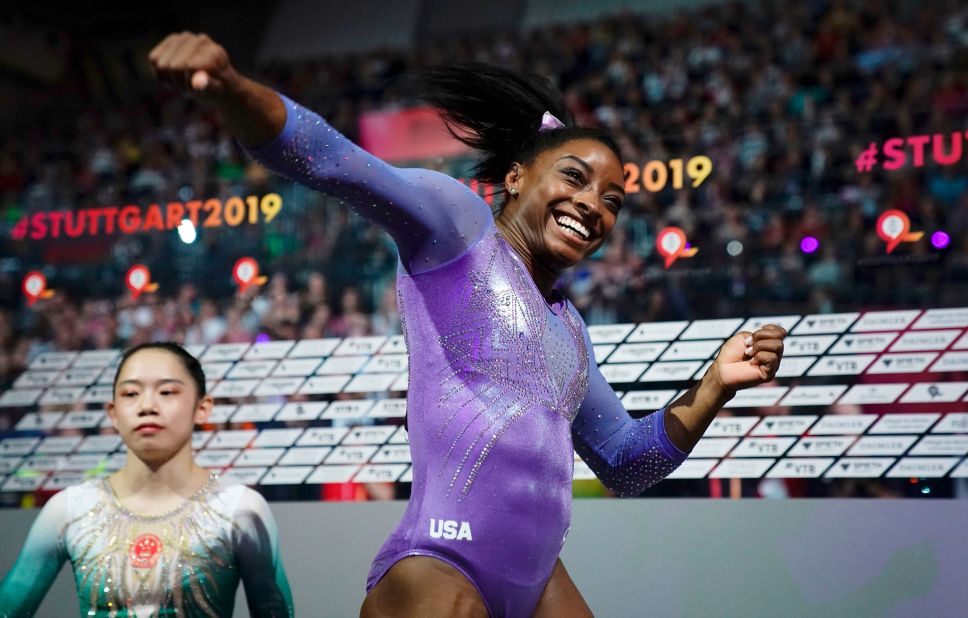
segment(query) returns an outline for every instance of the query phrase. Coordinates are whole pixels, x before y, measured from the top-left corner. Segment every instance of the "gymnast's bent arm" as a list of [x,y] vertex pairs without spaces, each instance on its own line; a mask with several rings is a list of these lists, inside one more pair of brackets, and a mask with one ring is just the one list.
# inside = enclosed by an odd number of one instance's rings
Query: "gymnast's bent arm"
[[402,263],[410,273],[425,271],[458,256],[479,238],[493,222],[491,210],[479,196],[451,177],[431,170],[396,168],[373,156],[351,142],[316,114],[260,84],[239,74],[232,68],[225,50],[206,36],[184,33],[169,36],[152,51],[149,58],[156,73],[189,89],[198,99],[214,103],[229,130],[258,161],[279,174],[345,201],[359,214],[387,231],[397,244]]
[[21,618],[33,616],[68,556],[61,534],[68,520],[68,497],[65,490],[53,496],[43,508],[32,526],[16,563],[0,584],[0,618]]
[[634,496],[663,479],[680,465],[688,455],[667,434],[669,410],[663,409],[644,417],[636,419],[629,414],[599,369],[594,354],[593,346],[587,328],[576,310],[571,306],[572,313],[579,318],[583,332],[588,358],[588,388],[572,426],[573,447],[605,486],[620,496]]
[[670,413],[664,409],[639,419],[631,417],[596,365],[591,343],[586,332],[586,342],[589,357],[587,393],[572,424],[573,447],[605,486],[620,496],[634,496],[661,480],[676,469],[689,454],[675,445],[666,433],[666,416]]
[[589,357],[588,391],[572,427],[575,449],[607,487],[622,495],[636,495],[668,475],[686,458],[722,407],[740,390],[769,382],[775,377],[781,361],[786,330],[776,325],[768,324],[754,332],[740,332],[727,339],[704,376],[673,403],[655,413],[640,419],[631,418],[597,367],[590,338],[585,327],[585,339]]

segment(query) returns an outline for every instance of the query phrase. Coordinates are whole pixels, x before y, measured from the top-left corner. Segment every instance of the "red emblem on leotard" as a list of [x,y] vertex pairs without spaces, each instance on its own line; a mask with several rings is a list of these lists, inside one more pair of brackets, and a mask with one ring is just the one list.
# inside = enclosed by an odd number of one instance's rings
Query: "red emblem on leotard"
[[142,534],[135,539],[130,546],[129,551],[129,557],[131,564],[134,568],[150,568],[154,567],[161,552],[162,548],[162,542],[158,537],[152,534]]

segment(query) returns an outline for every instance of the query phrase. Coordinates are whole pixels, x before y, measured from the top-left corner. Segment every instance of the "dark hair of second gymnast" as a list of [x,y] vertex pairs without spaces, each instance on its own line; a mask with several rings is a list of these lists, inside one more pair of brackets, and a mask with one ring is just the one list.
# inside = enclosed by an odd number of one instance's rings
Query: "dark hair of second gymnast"
[[143,350],[152,349],[164,350],[176,356],[183,365],[190,375],[195,385],[197,393],[197,399],[200,399],[206,395],[206,381],[204,372],[198,360],[184,349],[181,345],[171,342],[150,342],[137,345],[125,351],[118,366],[114,381],[114,388],[117,388],[118,379],[125,364],[134,354]]

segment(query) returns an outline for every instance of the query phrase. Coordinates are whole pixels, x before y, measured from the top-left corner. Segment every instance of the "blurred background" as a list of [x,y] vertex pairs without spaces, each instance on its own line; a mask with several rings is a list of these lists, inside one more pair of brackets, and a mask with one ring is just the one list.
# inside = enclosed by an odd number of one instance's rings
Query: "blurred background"
[[[42,353],[121,348],[156,339],[195,345],[401,334],[394,289],[396,254],[391,239],[332,199],[278,178],[247,158],[210,111],[153,81],[145,61],[148,51],[169,31],[205,31],[226,47],[236,67],[318,112],[347,136],[398,165],[430,167],[465,179],[474,161],[448,141],[401,84],[409,70],[456,60],[491,62],[547,76],[562,90],[579,122],[608,129],[617,137],[627,163],[629,197],[612,237],[597,255],[568,273],[562,286],[590,325],[968,306],[968,6],[956,0],[660,1],[497,0],[483,3],[418,0],[323,3],[307,1],[194,3],[173,0],[158,6],[97,3],[54,8],[41,3],[0,9],[0,383],[6,390]],[[914,479],[702,479],[666,481],[647,495],[761,497],[815,496],[947,497],[968,495],[962,478]],[[270,498],[363,500],[407,497],[407,483],[260,486]],[[203,205],[192,233],[179,232],[167,220],[151,229],[146,213],[199,200]],[[667,267],[656,247],[657,234],[669,225],[681,228],[697,254]],[[877,221],[890,210],[924,236],[888,250]],[[857,414],[868,409],[857,406],[754,408],[754,415]],[[267,283],[239,292],[231,267],[242,256],[255,259]],[[132,264],[145,264],[159,289],[133,297],[124,280]],[[143,215],[140,226],[107,232],[107,210],[134,205]],[[40,272],[54,295],[31,302],[21,288],[28,272]],[[13,434],[27,407],[0,408],[0,437]],[[897,405],[890,412],[965,412],[968,404],[957,401],[943,406]],[[259,202],[230,224],[228,200],[235,195]],[[32,503],[45,492],[0,495],[7,505]],[[576,495],[606,495],[595,481],[576,481]],[[270,217],[262,196],[277,194],[283,205]],[[218,226],[207,203],[213,199],[227,207]],[[945,380],[967,379],[968,371],[954,371]]]

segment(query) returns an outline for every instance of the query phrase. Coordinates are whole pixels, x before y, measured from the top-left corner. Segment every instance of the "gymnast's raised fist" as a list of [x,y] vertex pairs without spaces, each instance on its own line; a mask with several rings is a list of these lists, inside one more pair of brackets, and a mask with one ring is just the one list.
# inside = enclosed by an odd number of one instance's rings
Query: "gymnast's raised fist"
[[151,67],[159,79],[202,101],[213,104],[230,134],[244,144],[255,145],[265,144],[281,131],[286,122],[287,112],[282,100],[275,91],[240,74],[232,67],[227,51],[206,35],[184,32],[169,35],[150,52],[148,58]]
[[148,58],[152,69],[158,78],[194,96],[201,98],[217,97],[231,87],[238,77],[230,62],[228,54],[224,48],[204,33],[183,32],[168,35],[150,52]]

